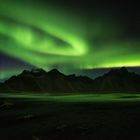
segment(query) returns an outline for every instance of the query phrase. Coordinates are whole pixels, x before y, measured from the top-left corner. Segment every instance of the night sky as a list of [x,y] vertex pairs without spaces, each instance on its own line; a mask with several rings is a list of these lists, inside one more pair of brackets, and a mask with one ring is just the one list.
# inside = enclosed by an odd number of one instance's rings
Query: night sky
[[18,73],[25,69],[42,68],[48,71],[49,69],[57,68],[61,71],[67,74],[72,73],[87,75],[91,77],[95,77],[106,71],[110,68],[126,66],[124,67],[132,67],[131,70],[138,72],[140,71],[140,12],[139,4],[134,0],[130,2],[125,0],[110,1],[90,0],[1,0],[0,3],[0,79],[3,80],[14,74]]

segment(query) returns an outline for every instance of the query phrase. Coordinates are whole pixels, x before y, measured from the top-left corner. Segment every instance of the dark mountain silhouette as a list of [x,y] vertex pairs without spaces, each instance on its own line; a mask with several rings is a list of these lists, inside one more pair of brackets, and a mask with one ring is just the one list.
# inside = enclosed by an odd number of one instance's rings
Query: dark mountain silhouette
[[20,74],[17,76],[13,76],[2,84],[0,86],[1,91],[10,91],[16,92],[14,91],[27,92],[54,92],[61,93],[59,92],[68,93],[77,92],[88,91],[92,86],[92,84],[93,80],[89,78],[88,77],[71,75],[67,76],[63,74],[56,69],[54,69],[48,72],[43,71],[45,70],[39,69],[35,69],[30,71],[25,70]]
[[52,93],[78,93],[84,92],[82,93],[99,92],[127,92],[140,92],[140,75],[133,73],[128,72],[126,68],[122,67],[121,69],[112,69],[107,73],[93,80],[85,76],[68,75],[69,76],[67,76],[60,72],[56,69],[50,70],[52,71],[47,72],[42,69],[34,69],[30,71],[25,70],[20,74],[16,76],[13,76],[9,79],[3,83],[0,84],[0,91],[3,92],[42,92],[47,93],[45,92]]
[[96,86],[97,91],[108,92],[131,92],[129,93],[134,92],[140,92],[140,75],[136,74],[133,72],[128,72],[128,70],[124,67],[123,67],[119,69],[113,69],[111,70],[107,73],[102,76],[95,79],[94,82],[94,86]]

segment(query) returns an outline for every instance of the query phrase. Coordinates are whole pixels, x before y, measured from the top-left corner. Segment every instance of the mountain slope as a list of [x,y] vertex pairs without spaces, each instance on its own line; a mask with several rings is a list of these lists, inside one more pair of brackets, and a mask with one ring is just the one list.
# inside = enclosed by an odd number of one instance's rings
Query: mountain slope
[[3,83],[0,84],[0,91],[3,92],[33,92],[62,93],[78,93],[84,92],[82,93],[97,92],[140,92],[140,76],[137,74],[128,72],[126,68],[122,67],[124,68],[118,69],[113,69],[111,70],[107,73],[93,80],[87,77],[83,76],[69,75],[67,76],[60,72],[56,69],[50,70],[52,71],[47,72],[42,69],[36,69],[29,71],[25,70],[20,74],[16,76],[13,76],[9,79]]
[[66,76],[58,71],[59,70],[54,69],[48,72],[43,71],[45,70],[39,69],[35,69],[37,70],[28,71],[24,70],[21,74],[17,76],[13,76],[3,84],[1,84],[1,91],[11,91],[30,92],[61,92],[65,93],[77,92],[88,91],[90,90],[86,88],[88,87],[89,89],[92,82],[92,81],[90,78],[82,76],[77,77],[74,75],[72,75]]
[[140,76],[137,74],[128,72],[126,68],[122,67],[121,69],[113,69],[109,71],[109,72],[102,76],[95,79],[94,82],[96,86],[97,90],[97,91],[114,92],[139,92],[140,90]]

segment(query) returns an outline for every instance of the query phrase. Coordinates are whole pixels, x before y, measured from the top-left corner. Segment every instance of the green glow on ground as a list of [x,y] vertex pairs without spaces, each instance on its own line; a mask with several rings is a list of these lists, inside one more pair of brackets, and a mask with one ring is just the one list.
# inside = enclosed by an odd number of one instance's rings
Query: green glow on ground
[[118,101],[117,102],[123,101],[121,102],[128,101],[140,101],[140,95],[138,94],[124,94],[126,93],[120,94],[122,93],[118,94],[99,94],[101,95],[95,94],[86,94],[80,95],[80,94],[75,95],[71,95],[55,96],[51,96],[47,94],[42,95],[36,94],[23,93],[17,94],[13,94],[13,93],[11,94],[1,94],[0,97],[4,98],[15,99],[22,100],[39,101],[46,101],[63,102],[105,102],[112,101],[110,102],[116,101],[114,102]]

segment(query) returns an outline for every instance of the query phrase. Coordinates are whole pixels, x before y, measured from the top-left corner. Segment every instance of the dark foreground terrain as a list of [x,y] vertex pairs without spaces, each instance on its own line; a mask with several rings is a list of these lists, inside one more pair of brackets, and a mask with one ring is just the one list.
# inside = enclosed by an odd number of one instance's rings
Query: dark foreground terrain
[[[81,102],[83,101],[78,102],[50,101],[46,101],[26,99],[18,99],[14,98],[2,99],[1,97],[0,116],[0,140],[140,140],[140,101],[138,100],[135,101],[135,97],[136,98],[140,98],[136,96],[126,96],[124,97],[120,97],[120,101],[105,101]],[[130,98],[134,98],[133,100],[128,99]]]

